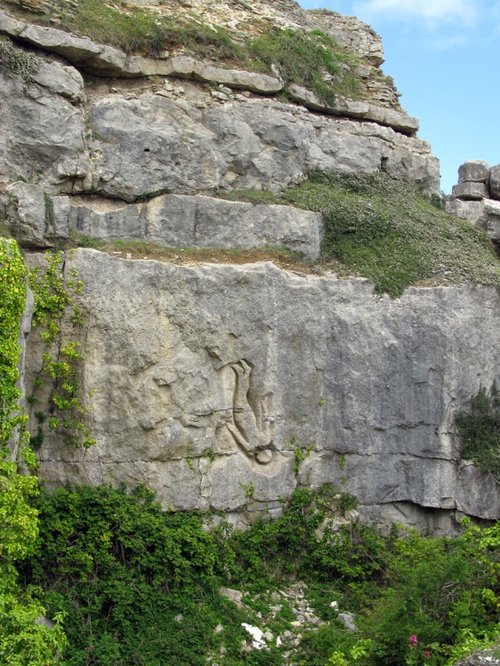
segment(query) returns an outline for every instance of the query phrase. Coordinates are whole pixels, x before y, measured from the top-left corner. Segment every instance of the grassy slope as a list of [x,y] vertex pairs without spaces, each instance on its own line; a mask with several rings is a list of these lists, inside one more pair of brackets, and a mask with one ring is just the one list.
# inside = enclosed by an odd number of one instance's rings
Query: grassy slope
[[430,285],[459,284],[500,286],[500,264],[485,233],[465,221],[446,213],[437,202],[433,203],[419,192],[415,186],[380,174],[375,176],[343,176],[315,173],[308,180],[277,195],[264,191],[241,192],[231,193],[230,198],[258,202],[286,204],[322,212],[325,222],[325,235],[322,248],[323,262],[332,266],[339,275],[359,275],[373,280],[377,292],[397,297],[410,285]]

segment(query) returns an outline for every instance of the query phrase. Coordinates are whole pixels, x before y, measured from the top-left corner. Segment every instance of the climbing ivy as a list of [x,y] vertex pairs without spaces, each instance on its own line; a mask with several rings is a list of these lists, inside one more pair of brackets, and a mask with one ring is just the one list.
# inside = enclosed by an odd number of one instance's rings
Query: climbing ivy
[[0,238],[0,457],[6,457],[8,446],[15,428],[22,424],[25,420],[19,409],[18,403],[20,392],[17,383],[19,372],[18,366],[20,351],[19,339],[22,314],[24,310],[26,297],[26,271],[21,254],[16,242],[10,239]]
[[[17,428],[19,440],[23,443],[23,431],[26,418],[19,408],[20,391],[17,385],[19,374],[18,368],[21,351],[19,341],[22,315],[25,307],[27,273],[19,247],[14,240],[0,238],[0,663],[15,666],[41,666],[54,663],[67,642],[57,617],[54,629],[36,622],[46,612],[33,588],[21,589],[18,583],[17,562],[33,553],[38,535],[38,512],[32,504],[38,493],[38,482],[37,477],[19,473],[17,461],[9,461],[11,442]],[[33,466],[34,456],[27,446],[18,447],[29,466]]]
[[80,307],[74,303],[75,296],[81,292],[83,285],[74,269],[68,275],[65,269],[65,256],[60,252],[51,252],[46,254],[44,267],[34,267],[29,274],[29,282],[35,296],[35,308],[33,318],[33,327],[38,331],[44,347],[42,355],[42,364],[34,383],[33,392],[29,399],[33,407],[39,400],[39,391],[43,388],[50,391],[48,414],[38,411],[34,412],[38,422],[38,432],[30,438],[32,444],[36,449],[42,444],[46,428],[60,432],[65,443],[71,446],[87,448],[95,443],[88,428],[81,420],[85,411],[81,401],[81,394],[78,379],[78,363],[82,357],[79,343],[74,340],[63,339],[62,324],[67,321],[66,332],[68,327],[79,328],[83,322],[83,316]]

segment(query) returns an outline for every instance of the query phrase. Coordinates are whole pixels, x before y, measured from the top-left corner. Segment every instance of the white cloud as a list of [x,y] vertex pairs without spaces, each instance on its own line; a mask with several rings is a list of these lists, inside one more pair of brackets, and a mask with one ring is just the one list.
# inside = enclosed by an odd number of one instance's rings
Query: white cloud
[[434,26],[439,23],[455,23],[471,25],[479,18],[480,10],[478,0],[358,0],[353,3],[354,13],[366,20],[380,14],[389,15],[395,18],[422,19]]

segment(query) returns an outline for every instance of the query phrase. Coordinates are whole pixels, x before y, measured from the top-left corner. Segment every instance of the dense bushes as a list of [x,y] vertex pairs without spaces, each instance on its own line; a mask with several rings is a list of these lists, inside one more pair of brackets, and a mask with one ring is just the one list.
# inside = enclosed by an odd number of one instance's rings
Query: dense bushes
[[[276,521],[259,520],[246,533],[233,530],[223,523],[209,530],[200,515],[163,512],[147,490],[126,491],[105,486],[95,489],[86,488],[62,489],[39,500],[40,534],[36,553],[24,559],[24,583],[44,587],[50,615],[64,616],[69,643],[62,663],[73,666],[82,664],[159,666],[174,663],[187,666],[206,664],[208,657],[226,666],[285,664],[284,650],[273,642],[268,650],[244,652],[241,644],[248,638],[240,624],[245,621],[270,629],[276,635],[292,629],[293,615],[285,608],[273,619],[265,609],[273,603],[273,591],[286,588],[298,579],[307,585],[309,600],[325,624],[304,636],[294,655],[297,663],[312,665],[359,663],[366,666],[399,666],[405,664],[444,664],[462,642],[490,640],[494,635],[498,602],[497,593],[499,529],[470,527],[455,539],[422,537],[408,530],[382,537],[370,527],[344,522],[341,517],[344,496],[327,485],[316,492],[298,488]],[[356,613],[357,632],[346,631],[329,604],[336,599],[342,608]],[[241,610],[217,593],[221,584],[242,590],[245,607]]]

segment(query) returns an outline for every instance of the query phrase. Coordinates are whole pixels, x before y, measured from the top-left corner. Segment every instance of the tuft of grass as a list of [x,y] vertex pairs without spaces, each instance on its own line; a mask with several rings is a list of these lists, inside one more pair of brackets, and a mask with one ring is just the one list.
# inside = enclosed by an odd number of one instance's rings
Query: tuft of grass
[[413,184],[392,179],[385,174],[347,176],[316,171],[305,181],[278,194],[266,192],[232,192],[230,198],[254,202],[278,203],[321,212],[325,222],[325,232],[322,247],[322,261],[336,270],[340,276],[358,275],[372,280],[377,293],[386,293],[394,298],[399,297],[409,285],[459,284],[500,286],[500,266],[487,235],[464,220],[446,213],[439,204],[428,199]]
[[477,394],[470,399],[470,409],[466,411],[460,411],[457,415],[455,421],[462,444],[461,454],[464,459],[472,461],[477,467],[494,475],[496,480],[500,483],[500,399],[495,383],[488,396],[485,387],[481,387]]
[[71,247],[91,248],[120,256],[129,255],[131,259],[149,259],[179,264],[218,263],[240,264],[270,261],[284,268],[292,268],[307,271],[312,267],[303,260],[300,254],[292,250],[268,246],[246,250],[237,248],[206,248],[184,247],[169,247],[146,241],[136,240],[109,240],[83,235],[74,235],[71,239]]
[[4,71],[10,76],[19,76],[23,79],[25,83],[30,83],[38,65],[36,56],[32,53],[17,47],[8,37],[0,36],[0,70]]

